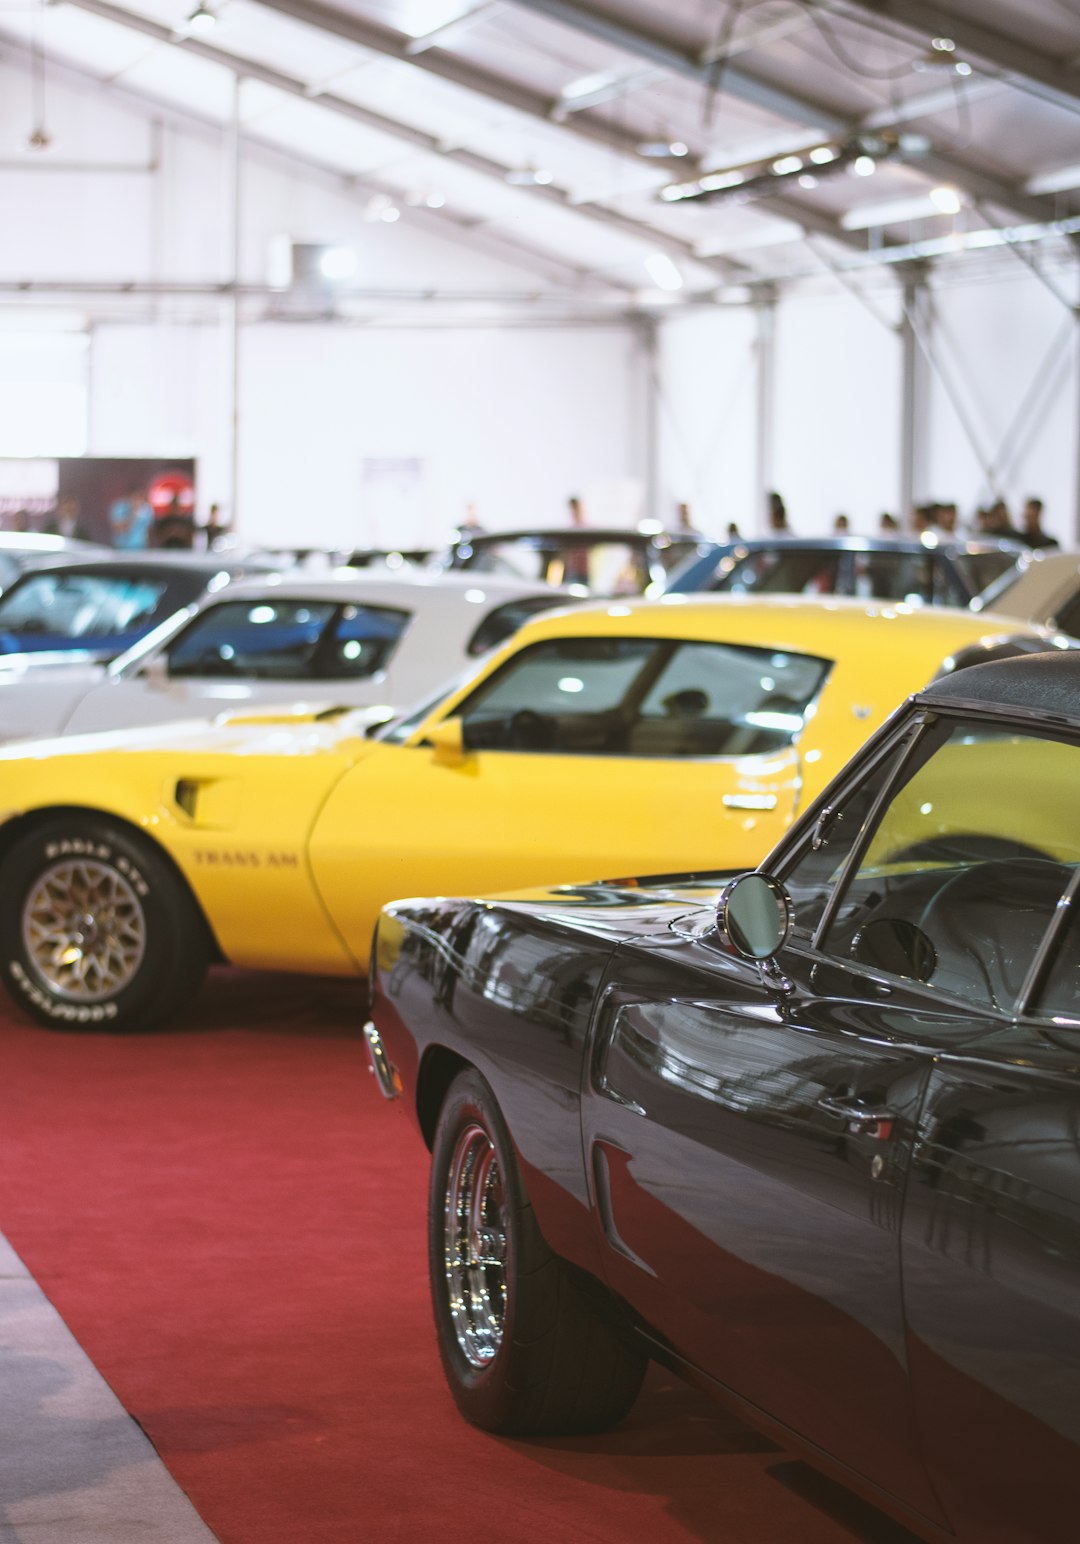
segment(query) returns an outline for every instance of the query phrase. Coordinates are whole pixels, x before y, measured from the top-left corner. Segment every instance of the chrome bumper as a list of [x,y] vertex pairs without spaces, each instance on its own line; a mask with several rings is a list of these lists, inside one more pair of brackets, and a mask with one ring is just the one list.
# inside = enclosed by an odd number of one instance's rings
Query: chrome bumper
[[401,1092],[400,1080],[387,1055],[378,1030],[372,1022],[368,1021],[362,1026],[370,1065],[369,1069],[375,1077],[381,1093],[386,1099],[391,1100],[398,1098]]

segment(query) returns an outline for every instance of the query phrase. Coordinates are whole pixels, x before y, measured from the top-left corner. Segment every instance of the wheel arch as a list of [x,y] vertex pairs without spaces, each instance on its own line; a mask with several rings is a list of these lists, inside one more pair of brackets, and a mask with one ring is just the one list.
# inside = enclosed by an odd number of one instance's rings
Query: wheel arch
[[118,828],[135,843],[151,850],[169,869],[189,901],[194,915],[199,918],[210,945],[212,963],[228,963],[219,944],[213,927],[186,876],[168,850],[133,822],[110,811],[90,806],[63,804],[34,809],[11,818],[0,826],[0,864],[25,835],[57,818],[89,818],[108,823]]
[[442,1045],[434,1045],[425,1050],[418,1071],[415,1103],[418,1122],[427,1148],[432,1151],[439,1114],[451,1084],[463,1070],[478,1070],[476,1066],[458,1053]]

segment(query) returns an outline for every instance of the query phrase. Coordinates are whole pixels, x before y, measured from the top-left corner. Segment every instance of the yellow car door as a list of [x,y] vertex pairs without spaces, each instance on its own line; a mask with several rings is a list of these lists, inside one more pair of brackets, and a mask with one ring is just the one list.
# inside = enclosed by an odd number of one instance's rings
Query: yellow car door
[[309,848],[313,874],[328,909],[357,961],[365,967],[374,923],[383,903],[412,895],[464,894],[629,875],[757,863],[790,822],[799,793],[800,771],[796,740],[828,670],[825,660],[692,639],[552,638],[523,649],[399,743],[383,743],[337,784],[320,813]]

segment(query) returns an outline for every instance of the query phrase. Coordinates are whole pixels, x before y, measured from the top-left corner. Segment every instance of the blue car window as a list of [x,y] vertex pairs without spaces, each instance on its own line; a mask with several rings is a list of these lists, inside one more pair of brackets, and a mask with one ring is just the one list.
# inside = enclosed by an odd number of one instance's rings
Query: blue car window
[[333,603],[282,601],[226,601],[201,613],[167,650],[169,674],[175,677],[242,675],[263,679],[307,678],[311,673],[311,662],[325,626],[336,609]]
[[60,574],[47,574],[28,576],[0,599],[0,633],[29,637],[45,635],[59,639],[84,640],[127,634],[149,627],[156,618],[168,586],[164,579],[82,573]]
[[353,604],[343,606],[328,631],[318,659],[319,674],[339,678],[367,678],[385,668],[410,619],[410,613],[400,609]]
[[175,677],[242,676],[267,680],[301,680],[369,676],[381,667],[395,645],[408,618],[407,612],[326,601],[281,599],[274,597],[252,601],[235,599],[213,605],[194,620],[167,650],[169,673]]

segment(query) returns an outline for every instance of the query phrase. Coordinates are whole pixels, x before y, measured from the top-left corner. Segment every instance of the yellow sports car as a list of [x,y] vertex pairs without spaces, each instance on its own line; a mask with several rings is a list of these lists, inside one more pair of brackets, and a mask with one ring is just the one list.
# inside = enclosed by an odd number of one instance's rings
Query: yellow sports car
[[438,700],[370,734],[357,712],[268,715],[16,745],[0,751],[0,969],[15,999],[45,1024],[147,1027],[188,1001],[210,961],[319,973],[364,973],[378,909],[390,899],[416,894],[469,893],[624,875],[752,865],[899,701],[945,668],[998,646],[1047,648],[1051,638],[1028,626],[963,612],[851,601],[675,597],[665,601],[604,604],[541,615]]

